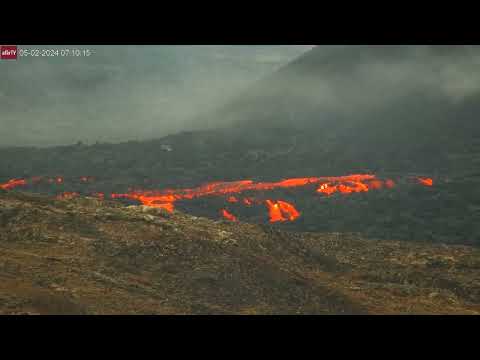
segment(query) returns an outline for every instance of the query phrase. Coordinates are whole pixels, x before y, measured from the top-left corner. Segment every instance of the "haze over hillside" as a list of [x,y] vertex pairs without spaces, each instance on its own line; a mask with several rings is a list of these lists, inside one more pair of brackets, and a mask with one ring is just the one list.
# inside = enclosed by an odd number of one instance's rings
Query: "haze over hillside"
[[[333,116],[354,118],[358,121],[369,115],[383,111],[388,111],[399,102],[408,105],[407,101],[423,103],[425,108],[430,105],[427,101],[433,99],[446,102],[450,105],[459,105],[477,95],[480,89],[480,46],[410,46],[390,45],[362,46],[318,46],[271,75],[267,79],[258,82],[225,107],[225,114],[237,121],[253,121],[257,123],[268,122],[272,125],[286,124],[303,126],[306,122],[321,124]],[[232,113],[248,103],[250,112],[242,111]]]
[[480,129],[478,118],[480,112],[480,46],[318,46],[290,64],[257,83],[225,106],[208,116],[213,125],[221,119],[229,127],[235,123],[235,128],[247,131],[268,133],[272,128],[305,134],[298,141],[305,153],[316,153],[318,162],[339,164],[345,161],[345,167],[351,168],[360,165],[374,170],[397,171],[417,171],[454,172],[473,171],[475,165],[469,160],[475,160],[479,150],[478,136]]
[[0,67],[0,106],[2,110],[0,121],[0,146],[38,145],[42,146],[101,141],[114,142],[158,137],[199,125],[185,123],[186,119],[207,111],[223,102],[230,96],[288,62],[310,48],[306,46],[139,46],[19,46],[20,49],[72,49],[77,48],[91,50],[91,56],[67,57],[23,57],[13,62],[1,62]]

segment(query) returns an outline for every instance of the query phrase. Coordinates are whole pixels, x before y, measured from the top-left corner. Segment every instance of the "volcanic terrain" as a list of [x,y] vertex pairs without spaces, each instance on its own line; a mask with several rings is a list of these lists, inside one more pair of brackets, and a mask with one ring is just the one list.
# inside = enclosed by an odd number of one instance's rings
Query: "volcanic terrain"
[[70,145],[46,148],[9,147],[0,149],[0,313],[25,313],[292,314],[364,314],[421,313],[478,314],[480,301],[480,171],[480,91],[470,79],[477,74],[477,47],[354,46],[337,48],[327,53],[320,46],[253,86],[201,120],[212,124],[211,128],[178,133],[154,140]]
[[[287,202],[300,214],[295,220],[278,222],[277,226],[287,230],[318,232],[360,232],[365,237],[438,243],[480,245],[480,130],[478,118],[480,91],[469,81],[475,74],[478,46],[359,46],[337,47],[330,51],[320,46],[258,83],[205,118],[215,124],[225,124],[224,129],[185,132],[150,141],[134,141],[117,144],[72,145],[48,148],[3,147],[0,158],[0,183],[5,184],[11,179],[66,178],[67,182],[28,187],[23,190],[56,195],[78,191],[81,195],[100,194],[131,194],[122,200],[138,204],[140,199],[132,199],[132,191],[153,193],[165,190],[194,189],[206,184],[243,181],[269,183],[292,179],[320,177],[337,177],[352,174],[371,174],[384,181],[391,179],[396,186],[346,195],[340,191],[327,196],[313,188],[277,189],[273,192],[245,192],[239,202],[219,202],[219,198],[211,197],[178,200],[174,204],[179,210],[215,219],[231,215],[241,221],[270,223],[265,209],[245,205],[243,198],[258,198],[265,208],[266,200]],[[417,184],[411,179],[431,179],[433,186]],[[86,185],[77,179],[95,178]]]

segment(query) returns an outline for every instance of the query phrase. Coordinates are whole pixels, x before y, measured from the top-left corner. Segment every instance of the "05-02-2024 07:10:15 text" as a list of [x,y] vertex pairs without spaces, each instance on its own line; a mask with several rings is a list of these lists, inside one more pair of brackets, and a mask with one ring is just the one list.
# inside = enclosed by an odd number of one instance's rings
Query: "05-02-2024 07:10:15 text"
[[36,57],[66,57],[70,56],[77,57],[87,57],[93,55],[93,51],[89,49],[18,49],[18,53],[19,57],[25,56]]

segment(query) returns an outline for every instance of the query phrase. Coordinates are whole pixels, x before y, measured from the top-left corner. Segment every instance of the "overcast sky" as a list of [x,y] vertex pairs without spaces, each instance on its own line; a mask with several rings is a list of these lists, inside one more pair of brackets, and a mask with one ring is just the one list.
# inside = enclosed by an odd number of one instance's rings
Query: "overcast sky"
[[[112,142],[160,137],[170,133],[188,129],[187,120],[209,110],[225,101],[254,82],[269,74],[309,50],[312,46],[214,46],[205,45],[201,46],[79,46],[74,47],[91,50],[91,56],[67,57],[58,56],[46,57],[22,57],[15,61],[0,61],[0,146],[21,145],[53,145],[74,143],[80,141],[91,143],[97,141]],[[18,46],[22,49],[64,49],[73,47],[51,47]]]

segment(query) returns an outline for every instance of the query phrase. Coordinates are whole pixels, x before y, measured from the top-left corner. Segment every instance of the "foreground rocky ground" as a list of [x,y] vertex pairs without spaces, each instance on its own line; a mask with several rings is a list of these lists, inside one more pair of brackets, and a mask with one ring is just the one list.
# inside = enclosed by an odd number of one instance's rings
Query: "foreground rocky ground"
[[128,207],[91,198],[57,200],[43,196],[14,192],[0,192],[0,314],[480,314],[480,250],[474,247],[366,239],[355,234],[323,233],[290,233],[277,231],[274,227],[209,220],[180,213],[169,214],[158,210],[136,206]]

